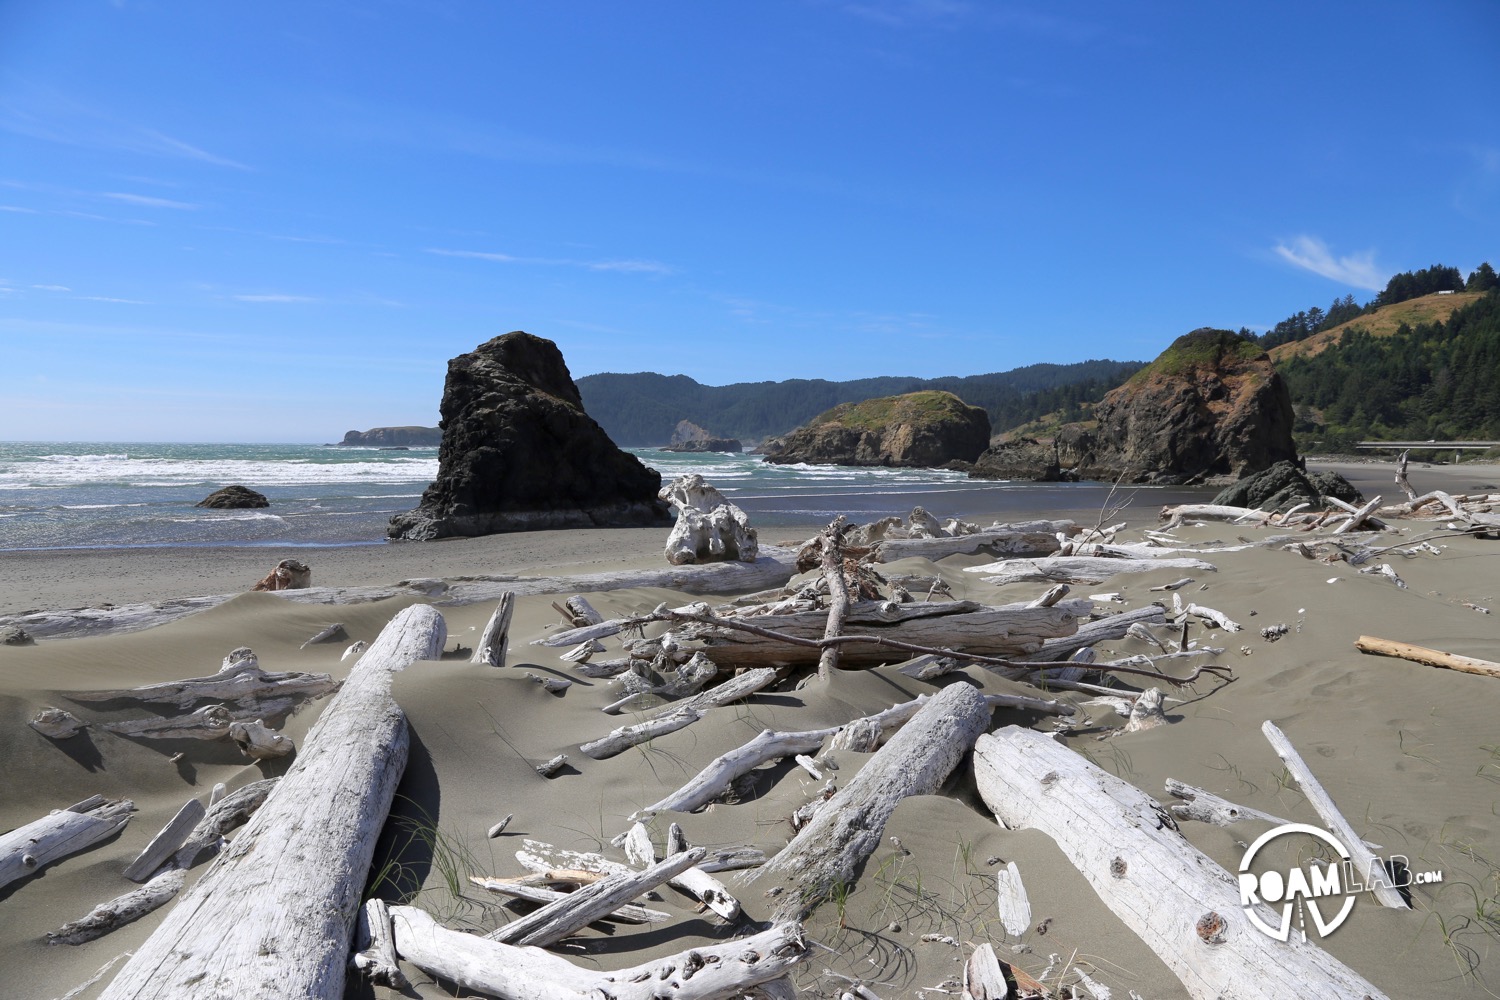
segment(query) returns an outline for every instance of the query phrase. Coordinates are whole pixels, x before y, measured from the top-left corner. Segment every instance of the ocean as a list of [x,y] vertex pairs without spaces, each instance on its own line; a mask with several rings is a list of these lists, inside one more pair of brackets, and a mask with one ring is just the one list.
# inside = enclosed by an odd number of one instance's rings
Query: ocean
[[[414,507],[438,470],[437,449],[388,450],[295,444],[0,443],[0,551],[213,546],[335,546],[383,544],[390,515]],[[627,449],[661,472],[664,481],[695,471],[745,510],[758,528],[824,524],[841,512],[857,522],[906,513],[919,504],[938,516],[994,517],[1052,512],[1065,516],[1096,514],[1105,502],[1109,487],[1097,483],[1043,484],[969,480],[963,473],[940,470],[766,464],[750,455],[668,453],[652,449]],[[237,482],[268,496],[270,508],[218,512],[193,506],[212,491]],[[1204,489],[1149,488],[1136,494],[1131,506],[1140,509],[1205,497]]]

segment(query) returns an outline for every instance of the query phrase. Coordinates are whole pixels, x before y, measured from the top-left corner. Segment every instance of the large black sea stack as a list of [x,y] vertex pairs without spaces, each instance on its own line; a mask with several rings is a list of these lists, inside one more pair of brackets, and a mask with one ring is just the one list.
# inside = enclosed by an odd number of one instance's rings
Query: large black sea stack
[[657,498],[661,475],[615,445],[602,428],[588,415],[561,353],[552,341],[518,331],[499,336],[450,361],[440,408],[442,436],[438,474],[416,509],[393,516],[388,534],[395,539],[423,540],[529,530],[581,527],[667,525],[670,521],[666,505]]

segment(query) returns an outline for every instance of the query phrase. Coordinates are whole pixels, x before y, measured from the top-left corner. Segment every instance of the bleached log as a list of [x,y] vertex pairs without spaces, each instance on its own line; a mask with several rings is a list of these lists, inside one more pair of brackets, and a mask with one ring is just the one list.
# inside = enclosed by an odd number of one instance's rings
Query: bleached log
[[551,778],[567,764],[569,757],[565,754],[558,754],[541,764],[534,767],[538,774],[545,778]]
[[173,855],[182,847],[189,835],[206,814],[205,806],[197,798],[190,798],[157,834],[123,872],[125,878],[138,883],[145,882]]
[[984,565],[964,568],[964,572],[986,574],[984,581],[997,586],[1023,582],[1054,582],[1100,584],[1119,574],[1144,573],[1162,569],[1188,570],[1210,572],[1217,570],[1214,565],[1198,559],[1187,558],[1132,559],[1083,556],[1058,556],[1032,560],[1007,560]]
[[514,813],[505,816],[501,821],[489,828],[487,835],[488,839],[493,839],[501,835],[513,819]]
[[1159,515],[1159,520],[1169,522],[1167,530],[1172,530],[1181,524],[1183,520],[1191,518],[1200,519],[1264,524],[1272,518],[1271,513],[1255,509],[1225,505],[1203,504],[1185,504],[1163,507]]
[[111,837],[126,825],[136,806],[129,800],[106,800],[100,795],[65,809],[59,810],[0,836],[0,888],[39,871],[54,861],[89,848]]
[[174,1000],[218,995],[299,998],[340,998],[343,994],[349,944],[375,844],[407,758],[407,720],[390,695],[393,671],[440,654],[446,638],[445,622],[430,606],[418,604],[398,613],[352,670],[344,686],[307,735],[301,753],[261,809],[163,921],[102,995],[100,1000]]
[[1250,820],[1266,822],[1274,826],[1286,825],[1292,821],[1250,807],[1231,802],[1203,789],[1188,785],[1175,779],[1168,778],[1165,782],[1166,793],[1185,801],[1169,805],[1170,812],[1179,819],[1194,820],[1221,827],[1228,827],[1240,822]]
[[504,667],[507,653],[508,634],[515,607],[515,594],[508,592],[501,596],[494,611],[488,620],[475,647],[471,662],[496,667]]
[[227,793],[227,785],[222,782],[217,782],[211,789],[208,801],[208,807],[211,808],[224,798]]
[[274,759],[288,755],[295,750],[295,743],[290,737],[273,731],[266,727],[260,718],[248,721],[235,721],[229,726],[228,735],[246,756],[254,760]]
[[363,653],[368,647],[368,642],[364,640],[359,640],[346,647],[340,658],[341,662],[348,660],[352,656],[357,656]]
[[1123,612],[1079,625],[1074,635],[1045,640],[1039,651],[1014,657],[1024,662],[1067,660],[1083,648],[1125,636],[1131,626],[1138,623],[1159,625],[1167,622],[1164,608],[1154,604]]
[[1230,633],[1242,631],[1244,626],[1232,620],[1222,612],[1212,608],[1190,603],[1184,609],[1184,614],[1191,615],[1211,622],[1216,626]]
[[[843,543],[844,516],[840,515],[821,535],[822,547],[821,571],[823,580],[828,589],[829,599],[823,639],[839,637],[852,604],[844,571]],[[840,664],[842,649],[837,645],[828,645],[821,650],[817,663],[818,677],[827,679]],[[914,518],[920,508],[913,511]]]
[[524,676],[529,680],[539,685],[545,691],[549,693],[558,693],[571,687],[573,683],[570,679],[560,677],[540,675],[533,672],[527,671]]
[[1131,733],[1166,725],[1168,722],[1163,711],[1163,694],[1159,688],[1151,687],[1142,692],[1133,702],[1124,732]]
[[614,972],[584,969],[539,949],[516,947],[444,928],[422,910],[398,905],[390,909],[398,955],[428,973],[456,983],[463,988],[513,1000],[587,1000],[592,997],[609,997],[613,1000],[728,1000],[749,987],[781,978],[811,954],[800,924],[782,924],[754,936],[702,947]]
[[987,942],[975,949],[965,965],[963,979],[963,1000],[1011,1000],[1013,995],[992,945]]
[[679,709],[703,712],[710,708],[721,707],[747,697],[774,683],[777,677],[777,669],[769,667],[747,669],[719,685],[694,695],[667,708],[662,714],[668,714]]
[[665,811],[689,812],[706,805],[721,794],[737,778],[771,760],[820,749],[824,740],[838,731],[838,726],[813,731],[782,733],[765,730],[740,747],[722,754],[675,792],[640,811],[636,816],[648,815]]
[[[679,872],[672,879],[673,886],[685,891],[727,921],[733,921],[739,916],[741,907],[739,902],[722,883],[694,865]],[[636,821],[628,832],[623,846],[628,860],[638,868],[647,868],[658,861],[648,832],[643,823]],[[680,851],[667,851],[665,857],[675,857],[689,850],[685,847]]]
[[[1384,872],[1382,862],[1366,845],[1337,807],[1331,797],[1321,785],[1284,733],[1268,719],[1262,726],[1263,733],[1331,834],[1349,850],[1356,870],[1363,874]],[[1372,895],[1385,907],[1400,909],[1409,908],[1400,893],[1387,881],[1370,881],[1368,888]]]
[[[1182,982],[1190,998],[1281,1000],[1290,997],[1317,997],[1324,1000],[1389,1000],[1384,993],[1314,944],[1296,938],[1281,943],[1252,925],[1240,904],[1237,881],[1183,837],[1172,820],[1152,798],[1045,735],[1013,726],[977,739],[974,756],[976,782],[982,799],[1008,829],[1036,829],[1052,838],[1112,911],[1145,942]],[[1269,909],[1264,909],[1263,920],[1279,922]]]
[[586,662],[592,655],[606,651],[606,647],[600,642],[596,640],[589,640],[579,644],[567,652],[560,654],[559,658],[567,662],[580,663]]
[[1408,585],[1399,575],[1394,568],[1387,563],[1382,563],[1377,566],[1364,567],[1359,570],[1360,574],[1375,575],[1380,575],[1390,580],[1400,589],[1408,589]]
[[1456,654],[1388,639],[1362,635],[1353,643],[1360,652],[1399,658],[1426,665],[1484,676],[1500,677],[1500,663],[1493,661]]
[[1016,863],[1012,861],[996,872],[998,913],[1008,935],[1018,938],[1024,935],[1031,925],[1033,911]]
[[[497,894],[544,904],[567,898],[569,893],[513,880],[474,876],[469,876],[470,882]],[[601,918],[615,922],[637,924],[662,923],[672,920],[671,914],[636,904],[624,904]]]
[[371,897],[359,911],[356,925],[353,952],[349,963],[372,982],[399,990],[405,990],[411,985],[400,969],[396,951],[389,910],[386,902],[378,897]]
[[604,737],[581,745],[580,750],[586,755],[597,760],[607,759],[641,743],[679,730],[700,720],[703,714],[691,709],[680,709],[671,713],[633,725],[617,728]]
[[1035,608],[1050,607],[1054,605],[1068,594],[1071,588],[1066,584],[1053,584],[1041,595],[1025,606]]
[[950,685],[932,696],[906,725],[859,771],[787,846],[752,876],[761,885],[783,887],[782,913],[808,910],[821,902],[838,882],[849,884],[880,841],[889,816],[906,796],[935,793],[990,722],[991,710],[981,694],[967,685]]
[[699,849],[666,860],[639,872],[618,873],[571,893],[485,935],[487,939],[503,943],[544,947],[553,944],[694,865],[704,854]]
[[1377,496],[1359,508],[1345,521],[1334,529],[1334,535],[1346,534],[1351,530],[1358,527],[1380,504],[1382,497]]
[[[1361,514],[1361,508],[1330,495],[1323,498],[1328,505],[1334,506],[1351,514],[1357,515],[1361,521],[1371,529],[1383,531],[1389,529],[1389,524],[1381,519],[1367,512]],[[1292,512],[1288,511],[1282,519],[1289,517]],[[1335,534],[1341,533],[1335,530]]]
[[150,913],[168,901],[182,889],[186,873],[180,869],[169,869],[151,879],[147,884],[97,906],[82,918],[65,924],[57,930],[47,934],[47,943],[76,945],[97,939]]
[[[596,853],[565,850],[544,842],[524,839],[522,848],[514,853],[517,861],[531,872],[544,873],[552,880],[559,872],[589,872],[604,875],[635,871],[628,866],[608,859]],[[755,847],[739,846],[709,849],[697,867],[709,873],[757,867],[765,863],[764,852]]]
[[236,720],[236,715],[223,705],[207,705],[187,715],[169,718],[156,717],[145,719],[134,719],[102,724],[105,730],[120,735],[141,739],[181,739],[216,740],[226,738],[231,724]]
[[68,739],[87,727],[88,723],[83,722],[64,710],[49,706],[40,710],[28,723],[30,727],[50,739],[57,740]]
[[190,868],[204,850],[212,848],[216,850],[223,840],[225,834],[245,824],[253,814],[264,802],[280,779],[268,778],[249,783],[211,804],[175,853],[172,864],[176,867]]
[[1044,530],[1022,531],[1007,529],[985,529],[972,534],[932,538],[882,539],[873,546],[874,560],[881,563],[889,563],[903,558],[918,557],[936,561],[947,556],[958,554],[972,554],[982,552],[1020,556],[1040,556],[1055,553],[1060,546],[1055,534]]
[[608,678],[618,676],[631,668],[632,661],[631,657],[624,657],[592,662],[582,661],[575,662],[574,667],[578,672],[584,676],[592,678]]
[[296,697],[315,698],[336,689],[339,683],[328,674],[293,672],[265,672],[252,657],[214,675],[148,685],[131,689],[76,692],[68,696],[75,701],[92,702],[128,700],[167,704],[185,709],[200,701],[229,702],[248,708],[269,699]]

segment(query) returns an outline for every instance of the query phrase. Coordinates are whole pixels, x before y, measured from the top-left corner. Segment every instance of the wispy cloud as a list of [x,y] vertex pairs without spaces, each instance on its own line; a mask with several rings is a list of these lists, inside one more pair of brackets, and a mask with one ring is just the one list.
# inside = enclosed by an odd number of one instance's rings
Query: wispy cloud
[[21,206],[5,205],[0,205],[0,211],[28,214],[39,214],[38,210]]
[[144,301],[132,299],[104,296],[85,295],[75,297],[84,300],[118,304],[145,305],[150,304]]
[[30,286],[34,289],[52,292],[71,292],[71,288],[67,286],[56,284],[33,284]]
[[230,296],[235,300],[250,303],[261,303],[284,304],[313,303],[322,301],[315,297],[277,293],[265,293],[263,294],[237,294]]
[[612,259],[594,260],[563,258],[526,257],[494,252],[432,248],[425,248],[424,252],[441,256],[484,260],[499,263],[529,265],[571,267],[600,272],[610,272],[664,276],[676,273],[677,269],[671,265],[658,261],[643,259]]
[[195,204],[168,199],[121,192],[101,192],[101,197],[133,205],[157,208],[165,208],[181,210],[197,210],[200,206]]
[[1300,235],[1286,243],[1278,243],[1273,250],[1283,260],[1295,266],[1346,285],[1373,291],[1381,291],[1385,286],[1388,276],[1374,261],[1374,249],[1336,258],[1323,241],[1312,236]]

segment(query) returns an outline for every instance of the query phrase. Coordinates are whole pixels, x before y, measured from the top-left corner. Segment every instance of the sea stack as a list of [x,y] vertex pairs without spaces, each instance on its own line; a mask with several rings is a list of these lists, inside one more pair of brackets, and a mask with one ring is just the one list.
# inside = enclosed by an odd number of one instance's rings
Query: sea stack
[[952,462],[972,463],[988,446],[991,428],[986,412],[945,391],[927,390],[908,394],[839,405],[784,436],[762,444],[766,462],[782,464],[798,463],[873,466],[936,467]]
[[499,336],[450,361],[440,408],[442,437],[437,479],[424,493],[418,508],[393,516],[388,534],[393,539],[422,540],[554,528],[665,525],[671,523],[665,503],[659,500],[660,474],[618,448],[586,411],[561,353],[553,342],[519,331]]

